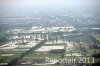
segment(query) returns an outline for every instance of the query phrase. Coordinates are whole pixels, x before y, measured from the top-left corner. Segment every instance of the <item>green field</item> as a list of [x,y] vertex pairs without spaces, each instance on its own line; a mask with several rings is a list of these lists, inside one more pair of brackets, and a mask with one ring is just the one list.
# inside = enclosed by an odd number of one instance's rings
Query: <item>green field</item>
[[92,33],[92,36],[98,40],[100,41],[100,34],[94,33]]

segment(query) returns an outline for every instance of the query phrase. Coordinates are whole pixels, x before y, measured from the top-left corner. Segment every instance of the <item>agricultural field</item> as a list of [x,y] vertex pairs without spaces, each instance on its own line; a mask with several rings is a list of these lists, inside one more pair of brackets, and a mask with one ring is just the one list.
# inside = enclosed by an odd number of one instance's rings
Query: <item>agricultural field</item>
[[[95,63],[98,63],[100,60],[99,58],[93,58],[92,56],[100,54],[100,50],[97,45],[98,45],[96,40],[94,36],[89,35],[85,33],[83,35],[81,32],[77,31],[76,30],[73,26],[69,27],[52,27],[52,31],[48,32],[50,29],[50,27],[45,29],[46,28],[38,27],[32,27],[32,29],[28,30],[23,30],[21,29],[17,30],[19,29],[12,30],[12,32],[9,31],[9,42],[7,42],[3,45],[0,46],[0,65],[6,65],[23,66],[27,65],[32,66],[44,66],[42,65],[51,66],[64,66],[64,64],[68,64],[70,63],[65,63],[65,61],[60,62],[58,61],[62,61],[58,59],[69,59],[76,58],[75,63],[72,62],[70,64],[72,63],[72,65],[76,65],[80,59],[78,58],[80,57],[85,58],[90,60],[86,61],[83,62],[89,64],[89,62],[94,63],[95,60]],[[47,58],[52,59],[46,62]],[[68,30],[69,28],[69,32]]]

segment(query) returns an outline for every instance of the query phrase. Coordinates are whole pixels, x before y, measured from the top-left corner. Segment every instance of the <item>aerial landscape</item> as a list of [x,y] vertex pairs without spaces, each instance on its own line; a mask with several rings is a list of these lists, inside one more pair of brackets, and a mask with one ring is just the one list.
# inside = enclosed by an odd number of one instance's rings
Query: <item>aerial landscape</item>
[[99,66],[100,64],[100,8],[99,1],[97,0],[75,0],[77,1],[71,0],[24,0],[0,0],[0,66]]

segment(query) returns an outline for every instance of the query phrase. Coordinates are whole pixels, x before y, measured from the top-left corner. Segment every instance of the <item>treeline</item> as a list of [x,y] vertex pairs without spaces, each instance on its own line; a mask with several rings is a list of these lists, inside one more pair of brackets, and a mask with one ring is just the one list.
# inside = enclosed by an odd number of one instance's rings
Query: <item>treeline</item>
[[8,40],[6,36],[5,34],[4,36],[4,34],[0,32],[0,45],[1,45],[5,44]]

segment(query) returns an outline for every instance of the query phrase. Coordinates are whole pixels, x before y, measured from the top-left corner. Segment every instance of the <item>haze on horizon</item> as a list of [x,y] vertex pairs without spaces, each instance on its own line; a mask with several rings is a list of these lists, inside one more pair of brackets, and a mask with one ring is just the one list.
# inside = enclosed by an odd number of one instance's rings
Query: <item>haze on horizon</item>
[[[56,22],[54,23],[57,24],[59,20],[59,24],[64,24],[70,22],[76,23],[80,25],[82,22],[82,26],[83,24],[87,25],[88,19],[90,22],[90,20],[95,22],[99,22],[99,20],[98,16],[100,16],[99,13],[100,13],[100,9],[97,7],[99,4],[100,3],[99,0],[0,0],[0,15],[1,23],[7,23],[8,21],[8,24],[21,24],[23,25],[24,23],[26,27],[26,24],[33,25],[35,22],[36,24],[36,25],[41,23],[42,24],[44,25],[47,24],[46,21],[47,23],[48,21],[48,25],[52,25],[52,22]],[[63,17],[59,17],[59,16],[62,16],[60,15],[68,15]],[[58,17],[58,18],[57,19],[54,17]],[[42,11],[43,8],[44,11]],[[63,8],[65,9],[60,9]],[[46,11],[44,10],[47,9]],[[54,16],[53,18],[51,17]],[[3,6],[3,10],[2,8]],[[42,9],[40,9],[41,7]],[[95,8],[96,7],[98,8]],[[48,9],[49,8],[51,9]],[[51,18],[48,18],[49,17]],[[90,18],[87,18],[88,17]]]

